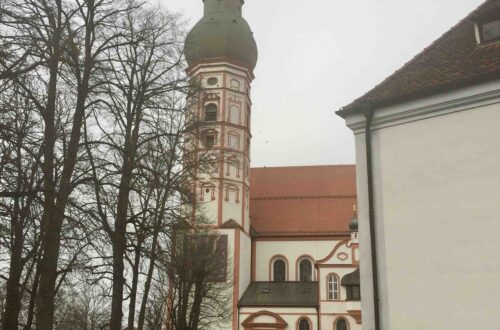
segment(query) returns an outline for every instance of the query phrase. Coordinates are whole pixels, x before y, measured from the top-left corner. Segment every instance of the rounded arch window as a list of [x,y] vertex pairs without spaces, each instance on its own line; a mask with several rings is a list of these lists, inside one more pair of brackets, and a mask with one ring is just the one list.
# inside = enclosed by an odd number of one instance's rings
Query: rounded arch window
[[217,105],[213,103],[209,103],[211,104],[206,105],[205,110],[205,121],[217,121]]
[[286,280],[286,261],[280,258],[278,258],[274,260],[272,265],[273,269],[273,282],[285,282]]
[[339,300],[340,298],[339,277],[335,274],[329,274],[327,278],[327,299],[330,300]]
[[342,318],[337,320],[334,329],[337,330],[348,330],[348,324],[346,320]]
[[302,282],[309,282],[313,280],[312,266],[312,262],[309,258],[304,258],[299,261],[299,281]]
[[308,319],[304,318],[303,318],[299,320],[298,326],[298,330],[310,330],[311,328],[311,326]]

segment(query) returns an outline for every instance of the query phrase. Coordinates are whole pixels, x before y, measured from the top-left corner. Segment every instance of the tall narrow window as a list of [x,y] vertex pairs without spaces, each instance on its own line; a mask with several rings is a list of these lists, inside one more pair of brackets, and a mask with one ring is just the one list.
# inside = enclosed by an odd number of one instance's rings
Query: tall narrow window
[[310,325],[309,320],[308,320],[304,318],[302,318],[299,322],[299,330],[310,330]]
[[217,121],[217,107],[215,104],[211,103],[205,107],[205,121]]
[[360,286],[358,285],[349,285],[347,286],[346,287],[347,295],[346,300],[359,301],[361,300],[360,293]]
[[348,330],[348,328],[347,321],[344,319],[338,319],[335,326],[335,330]]
[[330,274],[327,278],[327,299],[330,300],[339,300],[340,298],[339,285],[339,280],[338,276],[334,274]]
[[304,259],[300,261],[299,265],[300,275],[299,273],[300,281],[303,282],[308,282],[312,281],[312,265],[311,261],[307,259]]
[[276,282],[285,282],[286,280],[286,264],[284,260],[280,259],[276,259],[273,263],[273,281]]
[[207,133],[204,135],[204,139],[203,141],[205,148],[213,148],[216,142],[216,135],[213,133]]

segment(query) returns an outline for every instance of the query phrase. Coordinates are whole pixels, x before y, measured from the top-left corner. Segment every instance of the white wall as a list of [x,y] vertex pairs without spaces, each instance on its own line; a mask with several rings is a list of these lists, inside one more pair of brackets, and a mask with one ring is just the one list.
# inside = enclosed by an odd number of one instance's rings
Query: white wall
[[256,241],[256,281],[269,281],[269,268],[270,260],[276,255],[281,255],[285,256],[288,262],[288,281],[296,281],[296,263],[299,258],[304,255],[309,255],[316,261],[325,258],[333,249],[339,241],[333,240],[311,241]]
[[[274,313],[279,314],[284,320],[288,325],[286,329],[291,330],[297,330],[296,324],[300,318],[305,317],[309,319],[312,325],[311,330],[315,330],[318,329],[317,309],[313,308],[279,308],[268,307],[264,308],[241,308],[240,313],[240,330],[244,330],[244,328],[241,324],[247,318],[254,313],[265,310]],[[260,322],[270,322],[274,323],[273,317],[265,316],[255,321]],[[327,330],[329,328],[322,328],[323,330]]]
[[239,299],[243,295],[245,291],[248,287],[251,281],[251,240],[249,236],[242,232],[240,232],[240,256],[239,287]]
[[[378,112],[375,122],[377,130],[373,132],[375,199],[381,297],[382,329],[393,330],[432,329],[445,330],[468,329],[499,329],[500,319],[497,306],[500,293],[500,114],[499,82],[395,107]],[[373,330],[369,236],[366,196],[366,168],[363,133],[356,136],[357,153],[362,289],[364,330]],[[355,127],[355,118],[351,118],[351,126]]]

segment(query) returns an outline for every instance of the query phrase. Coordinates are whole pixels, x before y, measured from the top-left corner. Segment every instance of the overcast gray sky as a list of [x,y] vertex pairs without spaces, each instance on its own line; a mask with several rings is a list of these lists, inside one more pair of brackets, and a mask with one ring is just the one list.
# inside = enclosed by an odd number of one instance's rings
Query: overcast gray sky
[[[330,164],[350,164],[355,162],[353,136],[351,131],[346,128],[342,119],[334,115],[334,111],[365,93],[413,57],[483,2],[483,0],[305,0],[246,0],[242,13],[253,30],[259,50],[259,59],[255,72],[256,78],[252,86],[253,114],[252,166],[284,166]],[[155,0],[173,11],[183,13],[192,27],[202,15],[203,7],[202,0]]]

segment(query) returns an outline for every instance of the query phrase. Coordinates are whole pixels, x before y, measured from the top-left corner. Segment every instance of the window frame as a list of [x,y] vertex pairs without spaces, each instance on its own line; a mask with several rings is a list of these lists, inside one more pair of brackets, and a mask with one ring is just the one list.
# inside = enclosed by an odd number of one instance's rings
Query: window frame
[[300,316],[297,321],[296,325],[296,329],[298,330],[302,330],[301,328],[301,324],[303,321],[307,322],[307,325],[308,329],[306,330],[312,330],[312,323],[310,319],[308,317],[304,316]]
[[[205,122],[217,122],[218,120],[219,115],[218,112],[219,108],[217,104],[211,102],[211,103],[206,104],[204,108],[204,118],[203,118]],[[212,117],[215,113],[215,116],[213,120],[212,119],[208,119],[209,115],[209,110],[214,110],[214,113],[211,113]],[[208,108],[212,106],[214,107],[211,109]],[[211,116],[210,118],[212,118]]]
[[350,324],[348,320],[344,317],[338,317],[334,322],[333,328],[334,330],[338,330],[338,328],[337,328],[340,321],[344,321],[347,330],[350,330]]
[[[335,273],[329,273],[326,278],[326,297],[328,301],[337,301],[341,300],[340,281],[340,277]],[[330,280],[330,278],[332,278],[335,280],[331,281]],[[330,283],[331,282],[331,289],[330,287]]]
[[492,39],[490,39],[486,40],[484,36],[484,26],[488,24],[496,22],[500,22],[500,17],[490,17],[487,19],[485,19],[476,23],[476,24],[478,31],[480,44],[485,44],[500,41],[500,35]]
[[[286,257],[282,255],[276,255],[271,258],[269,266],[269,281],[272,282],[277,282],[281,283],[283,282],[287,282],[289,277],[288,276],[289,266],[288,261]],[[285,266],[284,273],[284,280],[282,281],[275,281],[274,278],[275,278],[274,265],[276,261],[283,261]]]
[[[346,300],[349,301],[359,301],[361,300],[361,296],[360,285],[350,285],[346,286]],[[355,297],[354,291],[355,293],[354,288],[357,288],[357,294]]]
[[[307,255],[303,255],[305,256],[302,256],[297,259],[296,268],[296,281],[301,282],[311,282],[315,281],[316,278],[313,258]],[[301,263],[304,261],[308,261],[310,265],[311,268],[310,279],[309,281],[303,281],[301,277],[302,273],[301,272]]]

